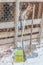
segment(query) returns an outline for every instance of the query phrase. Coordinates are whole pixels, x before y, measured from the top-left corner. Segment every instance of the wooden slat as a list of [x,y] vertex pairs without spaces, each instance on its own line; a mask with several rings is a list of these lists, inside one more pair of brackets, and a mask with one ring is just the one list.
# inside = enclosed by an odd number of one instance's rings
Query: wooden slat
[[[6,28],[0,29],[0,32],[10,32],[15,31],[15,27],[11,28]],[[40,24],[35,24],[34,23],[33,28],[37,28],[40,27]],[[32,25],[27,25],[26,27],[25,25],[25,30],[32,27],[30,26]],[[21,30],[21,28],[18,29]],[[28,27],[28,28],[27,29],[27,27]]]
[[[6,37],[0,38],[0,44],[2,39],[3,43],[6,41],[6,43],[10,43],[13,42],[14,41],[13,37],[14,39],[14,36],[8,36],[10,37]],[[22,35],[25,37],[30,35],[30,33],[28,34]],[[37,33],[31,33],[34,35],[39,33],[40,32],[35,32]],[[21,37],[21,35],[18,35],[18,37]],[[10,40],[11,38],[11,42]],[[36,36],[34,36],[34,37],[35,37]],[[13,41],[12,40],[13,38]]]
[[8,43],[12,43],[14,41],[13,38],[8,38],[10,39],[2,39],[0,40],[0,44]]
[[[15,35],[15,32],[13,31],[7,31],[5,32],[0,32],[0,38],[13,36]],[[31,33],[31,29],[32,28],[27,28],[29,29],[25,29],[24,35]],[[32,33],[33,31],[34,33],[39,31],[39,27],[37,28],[33,28],[33,29]],[[21,35],[21,30],[19,30],[18,35]]]
[[[27,33],[29,34],[25,34],[22,36],[29,36],[31,33]],[[34,32],[36,33],[32,33],[34,35],[40,33],[38,32]],[[19,37],[21,36],[20,34]]]
[[[6,36],[4,39],[0,39],[0,44],[12,43],[14,40],[14,38],[12,37],[7,38],[9,37],[6,38]],[[37,31],[37,33],[33,33],[32,38],[32,40],[37,39],[38,33]],[[30,35],[28,34],[26,35],[24,35],[24,40],[30,40]],[[21,36],[19,36],[18,39],[19,42],[21,40]],[[42,36],[41,37],[42,39]]]
[[[20,2],[43,2],[42,0],[20,0]],[[18,0],[0,0],[0,2],[16,2]]]
[[38,17],[39,19],[41,17],[42,7],[42,3],[40,1],[39,6]]
[[[0,22],[0,29],[8,28],[12,28],[16,26],[15,25],[14,22]],[[36,24],[40,24],[41,19],[34,19],[33,24],[33,25]],[[32,20],[27,20],[26,22],[25,20],[25,25],[31,25]],[[18,26],[20,26],[20,22],[18,22]],[[23,22],[23,21],[22,20],[22,22]]]

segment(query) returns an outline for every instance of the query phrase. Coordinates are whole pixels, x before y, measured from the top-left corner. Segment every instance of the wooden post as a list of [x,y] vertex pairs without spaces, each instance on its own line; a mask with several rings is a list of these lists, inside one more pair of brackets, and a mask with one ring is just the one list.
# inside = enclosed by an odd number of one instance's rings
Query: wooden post
[[41,17],[42,7],[42,3],[39,3],[38,15],[38,19],[39,18]]
[[42,24],[43,20],[43,14],[42,12],[42,17],[40,23],[39,34],[39,46],[40,44],[41,36],[42,30],[43,22]]
[[[42,3],[39,3],[39,7],[38,16],[39,19],[41,16],[42,9],[41,6],[42,8]],[[39,44],[37,45],[40,45],[40,41],[41,31],[41,22],[43,21],[40,21],[39,33],[38,36],[38,42]]]

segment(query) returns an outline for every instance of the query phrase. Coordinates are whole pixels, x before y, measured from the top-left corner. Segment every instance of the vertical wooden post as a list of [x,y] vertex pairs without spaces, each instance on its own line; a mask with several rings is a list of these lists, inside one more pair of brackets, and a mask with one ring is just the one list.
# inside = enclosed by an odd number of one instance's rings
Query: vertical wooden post
[[40,23],[39,34],[39,46],[40,44],[41,36],[42,30],[43,22],[42,24],[43,18],[43,14],[42,12],[42,17]]
[[33,24],[34,19],[35,9],[35,4],[33,4],[33,11],[32,18],[31,29],[30,41],[30,50],[31,52],[32,44],[32,36]]
[[[38,16],[39,19],[41,16],[42,9],[41,6],[42,8],[42,3],[39,3],[39,7]],[[40,41],[41,31],[41,20],[40,22],[39,32],[38,37],[38,42],[39,44],[37,45],[40,45]]]
[[38,15],[38,19],[39,18],[41,17],[42,7],[42,3],[39,3]]

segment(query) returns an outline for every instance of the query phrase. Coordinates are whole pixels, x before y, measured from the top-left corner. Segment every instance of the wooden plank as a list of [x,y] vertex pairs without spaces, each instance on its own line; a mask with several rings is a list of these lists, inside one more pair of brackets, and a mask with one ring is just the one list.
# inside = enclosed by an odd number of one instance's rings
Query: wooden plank
[[[20,0],[20,2],[43,2],[42,0]],[[0,2],[16,2],[18,0],[0,0]]]
[[14,26],[14,22],[0,22],[0,29],[9,28],[13,28]]
[[[0,29],[0,32],[10,32],[15,31],[15,27],[11,28],[4,28]],[[39,28],[40,26],[40,24],[35,24],[34,23],[33,28]],[[30,26],[32,25],[26,25],[25,28],[25,30],[32,27]],[[21,30],[21,28],[18,29]]]
[[[8,31],[4,32],[0,32],[0,38],[4,37],[13,36],[15,35],[15,32],[13,31]],[[31,33],[31,28],[27,28],[29,29],[25,29],[25,33],[23,34],[26,34]],[[37,28],[33,28],[33,29],[32,33],[33,31],[34,33],[39,31],[39,27]],[[21,35],[21,31],[20,29],[18,35]]]
[[[2,35],[2,37],[0,37],[0,41],[1,45],[3,43],[9,43],[13,42],[14,34],[13,36],[14,32],[13,35],[11,31],[10,35],[11,33],[11,35],[5,36]],[[26,36],[29,36],[30,34],[29,32],[28,34],[24,34],[24,38],[25,40],[25,36],[27,38]],[[33,32],[34,38],[37,33],[38,35],[38,32],[34,33],[36,32]],[[18,37],[21,37],[21,35],[18,35]],[[10,40],[11,40],[11,41],[10,42]]]
[[38,18],[42,17],[41,16],[42,8],[42,3],[40,1],[39,5],[38,14]]
[[[9,28],[14,28],[15,26],[14,22],[0,22],[0,29]],[[41,19],[34,19],[33,22],[33,24],[40,24]],[[25,23],[25,25],[31,25],[32,20],[26,20]],[[18,22],[18,26],[20,27],[20,22]],[[22,22],[23,22],[23,21],[22,20]],[[38,21],[38,22],[37,23],[37,21]]]
[[[0,39],[0,44],[4,44],[9,43],[15,42],[13,41],[14,37],[10,37],[10,38],[5,37],[4,39]],[[33,33],[32,36],[32,40],[36,39],[37,40],[38,32],[37,33]],[[22,40],[30,40],[30,34],[26,34],[28,35],[24,35],[24,39]],[[19,42],[21,40],[21,36],[19,36],[18,39]],[[42,36],[39,38],[43,38],[43,34]],[[37,41],[37,42],[38,42],[39,41]]]
[[12,43],[13,42],[13,38],[8,38],[10,39],[2,39],[0,40],[0,44],[8,43]]

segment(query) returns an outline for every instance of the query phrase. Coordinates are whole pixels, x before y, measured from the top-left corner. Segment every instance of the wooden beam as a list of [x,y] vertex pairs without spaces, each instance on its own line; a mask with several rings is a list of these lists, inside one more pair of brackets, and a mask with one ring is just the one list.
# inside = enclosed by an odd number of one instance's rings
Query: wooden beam
[[[10,28],[14,28],[15,26],[14,21],[10,22],[1,22],[0,20],[0,29]],[[37,24],[35,25],[40,24],[41,18],[39,19],[34,19],[33,24],[33,25]],[[32,20],[26,20],[25,22],[25,26],[30,25],[31,25]],[[18,21],[18,25],[20,28],[20,23]],[[23,21],[22,20],[22,22],[23,22]],[[38,22],[37,23],[37,21],[38,21]],[[6,26],[6,24],[7,24],[7,25]]]
[[[20,2],[43,2],[42,0],[20,0]],[[0,0],[0,2],[16,2],[18,0]]]
[[42,3],[39,3],[39,7],[38,14],[38,18],[42,17],[41,16],[42,8]]

